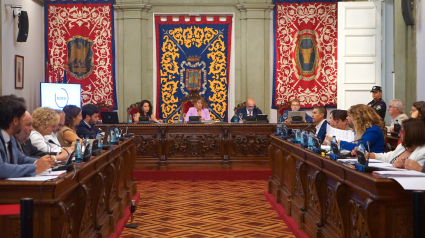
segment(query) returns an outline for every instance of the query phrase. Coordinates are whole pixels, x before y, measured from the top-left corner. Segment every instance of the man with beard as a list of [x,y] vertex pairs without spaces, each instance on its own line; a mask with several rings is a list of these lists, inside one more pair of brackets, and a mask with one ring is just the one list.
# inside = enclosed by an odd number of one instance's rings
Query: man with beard
[[25,112],[25,113],[22,120],[23,124],[22,125],[22,130],[18,133],[14,134],[17,143],[17,147],[19,148],[21,152],[30,157],[38,158],[48,154],[44,152],[39,150],[34,145],[33,146],[29,137],[31,130],[33,130],[32,123],[32,118],[29,112]]
[[76,135],[83,139],[87,137],[90,139],[95,139],[97,135],[98,134],[102,132],[99,128],[95,127],[95,125],[98,119],[99,113],[99,111],[97,107],[91,104],[87,104],[82,107],[82,114],[83,120],[81,120],[78,126],[76,126]]
[[15,177],[34,176],[43,172],[53,166],[55,160],[51,156],[46,155],[37,160],[37,159],[29,157],[24,154],[18,149],[16,141],[13,137],[13,135],[19,133],[22,129],[23,118],[26,111],[25,102],[23,98],[19,98],[14,95],[0,96],[0,127],[1,131],[0,136],[0,179]]

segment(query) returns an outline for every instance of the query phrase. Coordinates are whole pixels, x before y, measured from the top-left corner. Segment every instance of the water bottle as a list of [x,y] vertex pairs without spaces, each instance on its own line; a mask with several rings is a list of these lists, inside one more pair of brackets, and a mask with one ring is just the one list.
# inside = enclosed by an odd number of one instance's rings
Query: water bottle
[[[358,142],[358,146],[357,151],[363,152],[363,156],[365,153],[365,148],[363,142],[363,140],[359,140]],[[359,161],[359,156],[360,157],[358,153],[357,156],[357,161],[358,163],[362,163],[364,161]],[[365,160],[363,159],[365,158],[361,159],[360,160]]]
[[114,130],[115,136],[115,140],[118,141],[120,137],[120,135],[119,130],[116,126]]
[[75,162],[78,163],[84,162],[83,161],[82,150],[80,142],[80,139],[77,139],[75,145]]
[[[332,145],[333,144],[337,144],[336,137],[337,136],[333,136],[331,141],[330,144]],[[334,150],[332,148],[331,146],[330,153],[331,157],[333,155],[335,155]]]
[[180,114],[178,119],[178,123],[183,123],[183,118],[182,114]]
[[128,115],[128,124],[132,124],[132,115],[130,115],[132,114]]
[[102,149],[103,145],[102,141],[102,137],[101,134],[97,134],[96,138],[98,141],[98,145],[99,149],[103,150]]
[[298,129],[296,129],[295,134],[295,142],[296,144],[300,144],[301,142],[301,131]]
[[111,129],[110,132],[110,145],[115,145],[115,140],[116,142],[114,130]]
[[276,131],[275,135],[278,136],[282,135],[281,134],[282,126],[279,124],[277,124]]
[[301,146],[304,148],[308,147],[307,146],[307,142],[306,138],[307,136],[305,130],[302,130],[301,135]]
[[232,118],[234,118],[233,122],[236,123],[238,123],[239,122],[238,117],[238,115],[234,115],[234,117]]
[[91,157],[92,153],[92,149],[91,145],[89,148],[88,146],[92,144],[91,143],[89,138],[90,137],[86,136],[84,143],[86,147],[86,150],[88,147],[88,152],[90,155]]
[[283,128],[281,130],[281,135],[283,139],[287,139],[287,129],[286,125],[283,125]]
[[310,131],[309,135],[308,136],[308,148],[309,150],[313,150],[314,142],[313,140],[314,136],[312,132]]
[[401,129],[401,125],[399,123],[397,118],[394,123],[394,131],[395,133],[399,133],[400,129]]

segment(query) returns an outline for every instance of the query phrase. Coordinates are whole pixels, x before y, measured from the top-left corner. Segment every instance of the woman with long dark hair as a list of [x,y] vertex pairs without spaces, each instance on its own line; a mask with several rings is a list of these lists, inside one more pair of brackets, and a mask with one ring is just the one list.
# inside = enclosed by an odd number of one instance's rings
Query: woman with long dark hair
[[134,119],[135,123],[139,121],[139,117],[148,117],[151,122],[163,122],[160,118],[159,120],[153,115],[152,110],[152,105],[150,101],[148,100],[142,100],[140,104],[139,111]]
[[81,109],[74,105],[68,105],[63,108],[63,110],[65,114],[65,121],[64,125],[60,131],[58,133],[58,140],[60,143],[62,147],[70,147],[77,139],[81,139],[77,136],[76,131],[76,127],[80,122],[82,119]]

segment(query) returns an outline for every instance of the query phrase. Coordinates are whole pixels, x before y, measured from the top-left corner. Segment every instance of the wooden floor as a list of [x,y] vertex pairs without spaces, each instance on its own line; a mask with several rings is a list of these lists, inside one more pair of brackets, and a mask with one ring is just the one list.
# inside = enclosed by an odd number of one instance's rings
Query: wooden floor
[[246,181],[241,180],[237,181],[138,181],[138,190],[141,195],[135,216],[135,222],[140,226],[135,229],[124,228],[121,237],[127,238],[144,237],[185,237],[192,238],[217,237],[295,237],[265,199],[263,191],[267,189],[267,181]]

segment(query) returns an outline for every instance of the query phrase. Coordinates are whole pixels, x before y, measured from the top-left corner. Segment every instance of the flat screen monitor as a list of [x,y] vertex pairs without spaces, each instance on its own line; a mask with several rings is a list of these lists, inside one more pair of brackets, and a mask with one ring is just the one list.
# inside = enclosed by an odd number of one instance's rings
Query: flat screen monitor
[[49,108],[62,110],[66,105],[74,105],[81,108],[81,84],[72,84],[50,83],[40,83],[40,89],[41,107],[49,107]]

